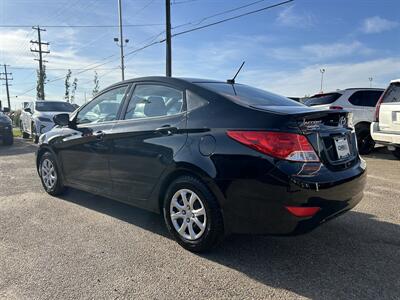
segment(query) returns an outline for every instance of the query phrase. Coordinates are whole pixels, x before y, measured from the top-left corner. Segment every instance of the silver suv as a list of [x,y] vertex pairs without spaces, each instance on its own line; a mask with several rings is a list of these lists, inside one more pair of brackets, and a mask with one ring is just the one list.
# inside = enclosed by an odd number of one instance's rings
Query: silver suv
[[305,100],[304,104],[315,107],[329,109],[344,109],[352,113],[353,117],[352,121],[355,127],[357,139],[358,147],[360,154],[368,154],[374,149],[375,143],[370,134],[370,124],[374,121],[375,107],[380,97],[384,91],[384,89],[372,88],[349,88],[342,90],[338,90],[334,92],[317,94]]
[[67,102],[61,101],[37,101],[26,103],[21,113],[20,122],[20,127],[24,138],[28,138],[31,137],[36,144],[40,135],[48,131],[54,127],[53,116],[60,113],[69,113],[74,111],[75,107],[71,104]]

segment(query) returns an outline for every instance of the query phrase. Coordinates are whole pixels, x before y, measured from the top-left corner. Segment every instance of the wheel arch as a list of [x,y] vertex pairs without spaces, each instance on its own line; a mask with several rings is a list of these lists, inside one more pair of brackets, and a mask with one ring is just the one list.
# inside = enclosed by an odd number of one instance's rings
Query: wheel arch
[[172,170],[165,175],[160,182],[159,188],[157,189],[156,198],[158,207],[157,208],[158,212],[162,213],[163,206],[163,202],[165,197],[165,193],[172,182],[179,177],[184,176],[190,176],[194,177],[207,186],[211,193],[215,196],[219,206],[222,212],[224,198],[223,194],[219,188],[208,174],[197,166],[187,163],[180,163],[177,167]]
[[369,129],[370,129],[371,123],[373,122],[365,121],[362,121],[358,122],[358,123],[354,125],[355,129],[363,127],[365,127]]

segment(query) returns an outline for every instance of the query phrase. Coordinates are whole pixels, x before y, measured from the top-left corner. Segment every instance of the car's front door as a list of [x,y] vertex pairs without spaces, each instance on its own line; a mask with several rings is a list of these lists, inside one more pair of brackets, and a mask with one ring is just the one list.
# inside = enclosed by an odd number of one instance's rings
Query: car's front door
[[187,136],[184,91],[181,89],[156,83],[142,83],[135,86],[121,120],[114,126],[113,143],[113,150],[110,160],[110,169],[113,182],[113,192],[122,200],[140,205],[143,201],[148,199],[157,181],[167,166],[173,163],[174,156],[185,144]]
[[123,100],[128,89],[129,85],[122,85],[110,89],[100,94],[78,112],[75,118],[76,128],[65,128],[63,132],[63,138],[61,143],[57,146],[62,165],[64,176],[67,182],[76,186],[85,188],[102,193],[107,193],[111,191],[112,185],[110,178],[109,167],[109,156],[112,145],[112,129],[116,122],[121,111]]

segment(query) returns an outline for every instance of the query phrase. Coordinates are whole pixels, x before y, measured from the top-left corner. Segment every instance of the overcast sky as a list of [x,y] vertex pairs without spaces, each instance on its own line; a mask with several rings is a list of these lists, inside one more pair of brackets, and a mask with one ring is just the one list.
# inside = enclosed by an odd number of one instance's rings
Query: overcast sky
[[[385,87],[390,80],[400,76],[400,0],[297,0],[289,4],[173,38],[173,75],[179,77],[198,77],[224,80],[232,76],[243,60],[247,62],[238,78],[239,82],[252,85],[288,96],[302,96],[318,92],[320,83],[320,68],[326,68],[324,91],[350,87],[369,87],[369,77],[373,77],[373,87]],[[8,63],[14,78],[10,90],[14,107],[21,106],[19,102],[34,99],[37,91],[24,92],[35,87],[37,62],[34,54],[29,51],[31,39],[36,39],[36,32],[26,27],[4,27],[4,25],[118,25],[117,0],[0,0],[0,54],[0,63]],[[81,28],[66,27],[62,28],[48,28],[41,39],[50,43],[50,54],[46,55],[47,76],[50,81],[65,76],[68,68],[73,69],[72,78],[78,77],[77,103],[83,103],[85,91],[88,99],[93,88],[94,69],[87,71],[82,70],[105,63],[97,68],[101,88],[120,80],[119,50],[112,39],[118,36],[118,28],[107,27]],[[173,34],[185,30],[280,2],[280,0],[266,0],[239,10],[203,20],[208,16],[251,3],[257,0],[171,0]],[[124,36],[129,39],[126,53],[163,38],[165,6],[164,0],[122,0],[124,24],[146,26],[124,27]],[[126,57],[126,78],[151,75],[163,75],[165,71],[165,44],[161,43]],[[64,92],[64,80],[56,80],[45,85],[46,97],[50,99],[62,100]],[[5,87],[0,87],[0,99],[5,101]]]

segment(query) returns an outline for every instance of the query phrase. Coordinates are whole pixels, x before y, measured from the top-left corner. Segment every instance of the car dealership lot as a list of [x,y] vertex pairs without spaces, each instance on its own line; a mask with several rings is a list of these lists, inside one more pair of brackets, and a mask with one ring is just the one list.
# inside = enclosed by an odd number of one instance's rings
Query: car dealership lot
[[221,246],[210,253],[197,255],[184,250],[169,238],[161,217],[117,202],[71,189],[63,198],[53,198],[44,192],[34,166],[34,153],[36,146],[17,138],[13,147],[0,147],[0,298],[12,299],[53,298],[169,298],[182,297],[205,298],[279,298],[283,299],[303,297],[308,298],[378,298],[395,299],[400,293],[400,161],[395,159],[381,147],[365,158],[368,164],[368,183],[364,199],[353,211],[333,220],[309,234],[295,237],[231,236]]

